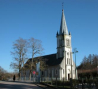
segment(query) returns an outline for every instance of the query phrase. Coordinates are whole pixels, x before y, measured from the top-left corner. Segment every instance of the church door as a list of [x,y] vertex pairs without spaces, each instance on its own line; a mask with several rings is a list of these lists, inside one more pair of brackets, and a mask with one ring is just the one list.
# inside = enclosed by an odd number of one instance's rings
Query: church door
[[70,78],[70,74],[68,74],[68,81]]

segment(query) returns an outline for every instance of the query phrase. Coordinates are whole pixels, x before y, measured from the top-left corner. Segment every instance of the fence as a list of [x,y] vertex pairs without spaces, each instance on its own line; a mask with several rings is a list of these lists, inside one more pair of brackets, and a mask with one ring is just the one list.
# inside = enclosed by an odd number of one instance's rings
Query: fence
[[30,77],[21,77],[21,79],[22,81],[27,80],[28,80],[36,82],[37,82],[39,78],[40,82],[47,82],[48,80],[48,82],[58,79],[56,80],[60,81],[60,78],[55,78],[43,77],[42,78],[40,77],[41,78],[35,77],[31,77],[31,80],[28,78]]
[[[47,84],[52,84],[54,86],[58,87],[60,89],[59,87],[63,87],[65,89],[67,89],[65,87],[67,86],[68,88],[68,85],[71,89],[75,88],[73,89],[98,89],[98,78],[92,79],[85,79],[87,78],[83,79],[83,78],[78,80],[72,79],[71,79],[68,81],[63,81],[65,80],[61,81],[60,82],[60,78],[54,78],[44,77],[40,78],[36,77],[32,77],[31,80],[33,82],[38,82],[39,84],[39,82]],[[25,77],[27,78],[23,77],[20,79],[24,81],[25,79],[28,80],[29,80],[29,77]]]

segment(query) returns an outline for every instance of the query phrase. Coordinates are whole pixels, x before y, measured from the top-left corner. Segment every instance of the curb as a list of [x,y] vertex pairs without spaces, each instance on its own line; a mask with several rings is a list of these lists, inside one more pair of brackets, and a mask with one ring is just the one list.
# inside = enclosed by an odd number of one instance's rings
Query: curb
[[49,87],[53,89],[59,89],[55,87],[44,83],[39,83],[42,85]]
[[49,85],[42,83],[38,83],[40,84],[35,84],[38,86],[44,89],[58,89],[53,87],[54,86],[49,86]]
[[39,87],[43,88],[41,89],[47,89],[41,86],[38,85],[40,84],[34,84],[37,85]]

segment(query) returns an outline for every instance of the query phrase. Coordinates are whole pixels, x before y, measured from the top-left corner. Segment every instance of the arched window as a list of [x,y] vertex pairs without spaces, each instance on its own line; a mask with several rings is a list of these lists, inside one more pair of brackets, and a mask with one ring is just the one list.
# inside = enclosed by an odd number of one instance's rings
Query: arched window
[[56,68],[55,73],[57,76],[57,70]]
[[69,46],[70,46],[70,42],[69,39],[66,39],[66,45]]

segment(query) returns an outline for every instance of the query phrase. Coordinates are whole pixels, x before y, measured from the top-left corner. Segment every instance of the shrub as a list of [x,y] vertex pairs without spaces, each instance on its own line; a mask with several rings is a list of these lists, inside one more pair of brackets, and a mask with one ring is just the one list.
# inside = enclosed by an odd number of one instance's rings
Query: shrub
[[[70,86],[70,81],[57,81],[57,86]],[[52,84],[55,85],[56,85],[56,81],[53,81]]]
[[73,78],[72,82],[74,88],[79,82],[78,80],[74,79]]

